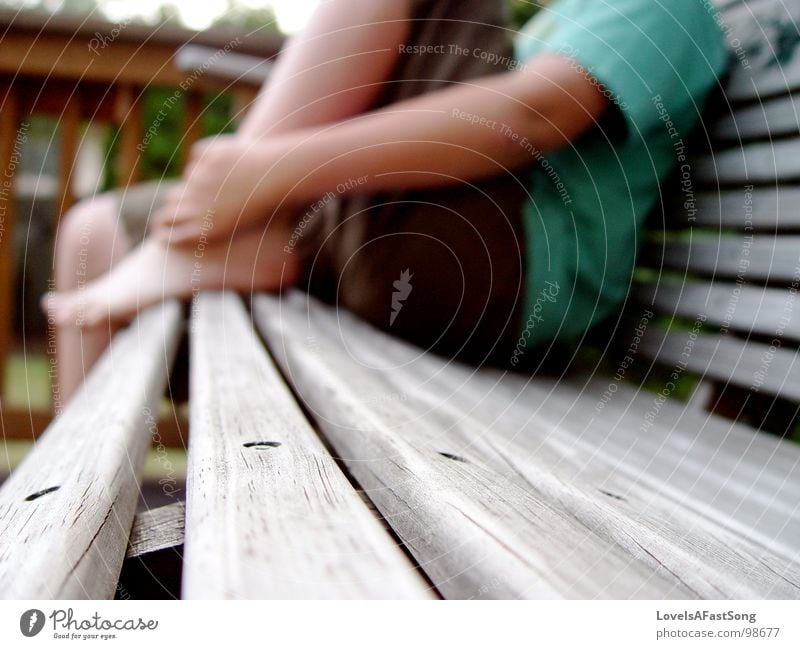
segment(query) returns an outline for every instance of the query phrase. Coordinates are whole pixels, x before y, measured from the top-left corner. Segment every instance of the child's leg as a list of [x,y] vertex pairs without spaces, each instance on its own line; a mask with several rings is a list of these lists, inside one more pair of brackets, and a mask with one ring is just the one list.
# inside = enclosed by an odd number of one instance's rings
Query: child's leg
[[244,232],[228,242],[210,244],[202,248],[166,246],[152,238],[146,239],[140,247],[120,261],[108,272],[88,285],[82,293],[60,294],[52,297],[50,301],[53,316],[59,324],[92,328],[105,323],[128,319],[141,309],[169,297],[190,298],[196,290],[227,289],[241,291],[277,291],[296,282],[297,271],[291,256],[282,251],[287,239],[286,233],[275,234],[269,227],[265,233],[259,229]]
[[[406,29],[410,0],[377,3],[372,0],[327,0],[316,13],[306,31],[290,40],[261,96],[246,117],[238,133],[246,137],[257,137],[344,118],[367,109],[380,89],[380,83],[394,66]],[[180,250],[169,258],[164,250],[157,252],[153,243],[138,250],[120,271],[95,284],[132,246],[118,222],[117,200],[108,194],[77,205],[66,217],[56,245],[56,289],[60,295],[50,298],[47,306],[60,314],[57,336],[59,393],[66,402],[107,345],[116,323],[147,303],[172,295],[186,295],[187,279],[179,270],[185,260]],[[203,282],[206,288],[220,288],[227,272],[227,281],[248,289],[244,276],[252,276],[254,288],[269,289],[280,283],[279,268],[283,269],[283,251],[264,249],[256,261],[253,234],[231,243],[230,266],[221,269],[216,249],[205,257]],[[178,274],[167,284],[160,284],[158,275],[168,266]],[[154,277],[155,284],[146,290],[141,277]],[[129,278],[123,271],[142,272],[148,274]],[[97,319],[97,314],[109,314],[112,320]],[[155,260],[155,268],[146,267]],[[89,322],[98,325],[88,329]],[[272,260],[265,257],[274,252]]]
[[[131,245],[127,233],[120,226],[117,219],[118,203],[116,197],[106,194],[78,204],[66,214],[59,228],[55,257],[55,289],[60,292],[78,291],[87,283],[105,274],[115,262],[127,253]],[[91,367],[108,344],[112,332],[109,327],[99,327],[85,331],[73,325],[66,326],[57,324],[56,335],[58,366],[57,379],[61,398],[66,402],[82,382],[86,370]],[[49,300],[44,306],[50,316],[54,307]]]

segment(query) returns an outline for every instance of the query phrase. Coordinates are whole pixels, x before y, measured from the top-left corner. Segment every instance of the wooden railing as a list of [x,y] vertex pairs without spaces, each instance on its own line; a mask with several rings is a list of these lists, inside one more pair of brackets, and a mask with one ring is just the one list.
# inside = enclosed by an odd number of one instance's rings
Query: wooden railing
[[[147,126],[141,122],[143,92],[150,87],[173,88],[186,100],[185,129],[180,155],[199,137],[203,95],[211,91],[230,91],[237,111],[246,107],[255,97],[264,70],[251,71],[252,65],[235,65],[245,54],[269,61],[278,53],[282,39],[267,27],[247,33],[216,29],[198,33],[170,26],[148,26],[100,21],[41,13],[0,11],[0,209],[0,395],[4,395],[6,364],[13,343],[11,322],[14,311],[14,257],[23,251],[14,250],[15,208],[14,176],[29,116],[43,114],[56,117],[58,123],[59,155],[58,188],[54,218],[59,218],[75,201],[72,178],[82,125],[85,121],[116,125],[120,130],[116,174],[119,184],[126,185],[138,180],[142,145]],[[31,437],[44,428],[50,417],[50,412],[13,411],[0,399],[3,435],[10,437]],[[202,62],[204,52],[209,58]]]

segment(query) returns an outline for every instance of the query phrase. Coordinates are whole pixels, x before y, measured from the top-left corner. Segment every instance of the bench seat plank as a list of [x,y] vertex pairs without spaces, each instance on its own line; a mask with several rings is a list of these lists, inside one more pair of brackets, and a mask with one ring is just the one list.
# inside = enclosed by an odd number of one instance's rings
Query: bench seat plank
[[[385,389],[386,383],[349,355],[338,339],[337,316],[312,303],[306,315],[302,297],[297,295],[290,301],[261,296],[255,301],[256,317],[284,370],[360,483],[445,597],[467,598],[482,597],[694,597],[697,593],[659,564],[656,568],[637,560],[619,540],[604,537],[581,522],[549,495],[518,482],[507,468],[490,467],[479,454],[466,461],[452,448],[454,443],[442,422],[414,416],[416,402],[406,401],[406,393]],[[351,328],[347,314],[341,314],[341,326],[351,332],[357,349],[369,344],[366,331]],[[378,346],[396,343],[380,335]],[[647,553],[637,546],[639,556]]]
[[202,295],[194,307],[191,342],[190,435],[187,477],[186,529],[183,587],[184,598],[427,598],[432,593],[413,565],[365,505],[309,425],[254,332],[240,298],[228,293]]
[[[652,407],[654,395],[623,387],[614,408],[618,414],[593,412],[600,395],[586,390],[594,381],[584,376],[580,385],[556,379],[526,377],[484,368],[479,371],[432,357],[419,356],[419,351],[380,335],[380,344],[366,346],[367,332],[358,328],[359,363],[377,367],[392,365],[384,378],[409,393],[412,386],[420,386],[412,395],[423,402],[413,406],[415,424],[424,416],[438,417],[441,429],[448,427],[462,436],[464,445],[483,457],[490,457],[497,444],[487,449],[484,440],[503,438],[513,447],[504,456],[534,484],[543,482],[542,474],[555,473],[565,485],[588,480],[593,489],[615,500],[620,493],[626,497],[617,504],[628,512],[626,531],[645,524],[644,538],[668,524],[669,529],[654,540],[653,552],[663,558],[666,547],[684,557],[703,557],[689,571],[680,560],[674,569],[701,594],[716,597],[725,582],[727,597],[798,597],[800,580],[796,540],[800,535],[800,513],[796,496],[800,483],[800,448],[731,422],[716,421],[711,434],[692,447],[698,427],[689,418],[684,429],[654,424],[645,434],[638,427]],[[679,403],[664,403],[665,421],[675,421],[683,409]],[[593,516],[610,534],[615,532],[613,515]],[[478,418],[487,428],[477,435],[461,422]],[[574,506],[575,517],[589,516],[585,494]],[[563,506],[571,501],[561,492],[556,500]],[[367,349],[377,350],[380,357],[366,358]],[[679,447],[669,454],[664,450],[672,445]],[[698,555],[697,544],[706,549]],[[519,461],[527,456],[536,460]]]
[[[369,375],[358,382],[358,392],[373,414],[391,419],[394,435],[408,436],[407,429],[422,429],[428,437],[428,445],[494,471],[577,518],[589,529],[630,552],[630,561],[647,563],[653,571],[666,571],[698,597],[798,597],[800,573],[787,569],[793,563],[784,556],[747,538],[738,539],[741,529],[730,529],[708,522],[705,511],[694,511],[686,500],[690,493],[661,482],[657,472],[637,457],[629,466],[625,461],[625,448],[606,448],[602,438],[583,439],[589,406],[597,402],[594,396],[581,398],[570,386],[555,386],[485,369],[478,371],[421,354],[419,350],[374,331],[344,314],[332,315],[312,304],[309,315],[317,348],[328,350],[341,336],[353,357],[349,360]],[[336,360],[335,368],[347,367],[347,359],[345,355]],[[629,444],[636,439],[629,427],[619,434],[627,434]],[[344,370],[350,385],[354,383],[352,367]],[[776,577],[770,567],[783,568],[783,577]],[[292,321],[286,314],[292,307],[283,307],[282,318]],[[564,416],[570,409],[576,414],[574,420]],[[658,458],[657,449],[652,449],[651,460]],[[641,479],[656,472],[655,480]],[[605,433],[596,425],[597,437]]]
[[74,398],[37,441],[33,449],[0,489],[0,597],[20,599],[101,599],[114,597],[139,494],[138,480],[153,431],[158,401],[163,394],[172,357],[178,342],[182,322],[179,304],[170,302],[142,313],[126,330],[118,334]]

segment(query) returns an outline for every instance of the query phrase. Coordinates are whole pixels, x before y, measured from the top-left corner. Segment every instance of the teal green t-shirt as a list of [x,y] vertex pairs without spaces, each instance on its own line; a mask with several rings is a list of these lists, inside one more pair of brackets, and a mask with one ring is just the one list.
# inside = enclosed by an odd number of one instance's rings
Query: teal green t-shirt
[[540,11],[523,29],[515,41],[516,57],[522,63],[543,52],[560,53],[580,65],[602,89],[611,104],[601,123],[561,150],[542,155],[535,153],[530,179],[531,198],[524,211],[527,246],[526,305],[522,326],[523,338],[529,348],[556,340],[573,341],[595,324],[620,310],[630,286],[642,222],[661,199],[659,184],[676,165],[692,178],[685,155],[685,138],[698,122],[705,97],[727,67],[728,52],[712,6],[704,0],[561,0]]

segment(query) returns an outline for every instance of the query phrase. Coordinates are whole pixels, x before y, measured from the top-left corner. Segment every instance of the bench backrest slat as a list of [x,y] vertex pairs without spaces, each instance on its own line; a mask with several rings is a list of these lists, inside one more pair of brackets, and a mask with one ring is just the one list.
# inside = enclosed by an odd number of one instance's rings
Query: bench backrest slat
[[[777,232],[784,230],[796,230],[800,228],[800,186],[782,185],[784,186],[760,187],[746,190],[740,189],[716,191],[698,194],[693,206],[695,210],[691,217],[695,226],[715,229],[719,228]],[[686,223],[686,213],[679,223]],[[668,227],[675,224],[667,222]],[[677,193],[677,198],[683,198]]]
[[641,286],[636,290],[639,300],[651,304],[665,314],[681,316],[690,320],[703,314],[706,324],[747,333],[754,333],[772,337],[776,335],[775,313],[781,313],[785,316],[780,322],[780,332],[785,339],[800,341],[800,296],[787,290],[771,289],[728,283],[682,282],[678,280],[663,280],[657,283]]
[[763,234],[741,236],[725,234],[714,237],[698,232],[689,240],[685,238],[667,238],[662,246],[657,244],[649,246],[645,253],[652,255],[651,259],[657,259],[661,256],[664,266],[671,268],[709,275],[715,278],[774,282],[789,287],[800,278],[800,235],[783,235],[776,237]]
[[800,7],[798,3],[781,0],[740,0],[723,5],[724,28],[727,32],[733,60],[726,95],[730,102],[752,101],[786,93],[800,88],[800,50],[797,46],[798,30],[800,23]]
[[652,325],[642,340],[641,350],[646,355],[658,358],[660,362],[670,364],[681,371],[688,370],[705,377],[714,378],[725,384],[732,384],[757,392],[776,394],[800,402],[800,357],[794,349],[767,343],[749,341],[731,336],[700,334],[694,331],[667,330]]
[[792,181],[800,179],[800,157],[796,154],[800,147],[800,138],[772,142],[748,144],[729,149],[720,150],[708,155],[700,156],[693,164],[695,179],[704,184],[739,185],[750,183],[759,184],[773,184],[777,181]]
[[713,126],[711,130],[713,138],[732,144],[751,139],[772,138],[797,134],[800,129],[800,101],[791,96],[785,96],[754,105],[749,105],[721,118]]
[[[731,64],[724,91],[707,110],[708,121],[695,135],[695,150],[678,178],[664,187],[667,207],[662,217],[653,219],[655,230],[646,236],[639,263],[647,271],[637,274],[636,303],[672,322],[670,334],[651,326],[640,354],[647,359],[656,360],[668,373],[685,362],[683,369],[726,386],[731,385],[796,401],[800,400],[800,383],[794,364],[798,351],[799,330],[797,297],[800,283],[800,104],[792,93],[800,87],[800,3],[786,3],[779,0],[735,0],[723,3],[721,21],[730,48]],[[697,342],[687,350],[686,333],[702,321]],[[789,418],[780,432],[789,432],[794,424]],[[770,350],[769,340],[775,342],[775,354]]]

